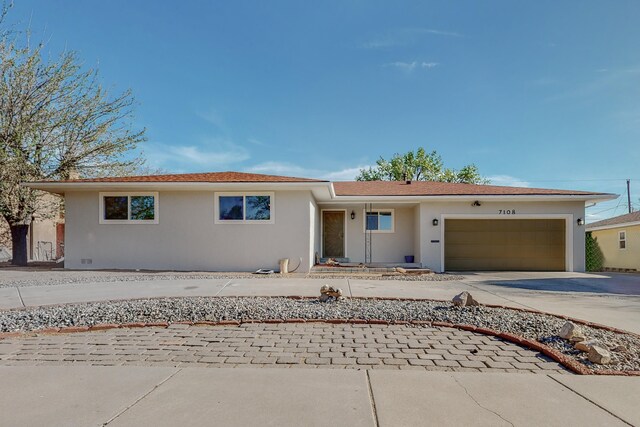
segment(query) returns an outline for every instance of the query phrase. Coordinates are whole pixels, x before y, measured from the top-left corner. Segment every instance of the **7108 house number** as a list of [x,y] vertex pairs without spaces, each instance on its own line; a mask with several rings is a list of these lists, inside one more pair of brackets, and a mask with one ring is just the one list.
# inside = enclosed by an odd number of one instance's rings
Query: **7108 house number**
[[498,212],[498,214],[505,215],[516,214],[516,210],[514,209],[499,209]]

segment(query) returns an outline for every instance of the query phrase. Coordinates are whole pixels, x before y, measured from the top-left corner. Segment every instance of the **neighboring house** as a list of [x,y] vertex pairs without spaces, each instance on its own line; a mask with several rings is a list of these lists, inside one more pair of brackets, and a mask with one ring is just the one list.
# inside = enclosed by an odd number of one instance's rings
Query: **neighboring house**
[[[64,217],[60,208],[60,202],[59,197],[47,193],[40,200],[38,206],[37,213],[32,216],[27,237],[27,256],[29,261],[48,261],[57,260],[64,257]],[[0,262],[11,259],[12,248],[11,235],[8,223],[3,219],[0,218]]]
[[631,213],[588,224],[587,229],[597,241],[599,247],[603,255],[603,268],[607,269],[622,270],[635,270],[640,271],[640,211],[636,211]]
[[260,268],[276,269],[280,258],[289,258],[294,266],[302,258],[299,271],[308,272],[318,257],[348,258],[351,262],[403,263],[406,256],[413,256],[416,263],[439,272],[446,270],[536,270],[585,271],[585,243],[584,222],[585,204],[612,199],[615,195],[589,192],[433,182],[341,182],[233,172],[221,172],[26,183],[30,187],[65,196],[65,267],[76,269],[106,268],[121,269],[251,271]]

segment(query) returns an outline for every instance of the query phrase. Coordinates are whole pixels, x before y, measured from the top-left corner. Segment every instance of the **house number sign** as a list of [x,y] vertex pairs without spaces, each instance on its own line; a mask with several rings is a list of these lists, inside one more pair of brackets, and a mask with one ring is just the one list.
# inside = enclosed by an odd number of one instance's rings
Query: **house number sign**
[[516,210],[514,209],[499,209],[498,212],[498,214],[503,215],[509,215],[516,214]]

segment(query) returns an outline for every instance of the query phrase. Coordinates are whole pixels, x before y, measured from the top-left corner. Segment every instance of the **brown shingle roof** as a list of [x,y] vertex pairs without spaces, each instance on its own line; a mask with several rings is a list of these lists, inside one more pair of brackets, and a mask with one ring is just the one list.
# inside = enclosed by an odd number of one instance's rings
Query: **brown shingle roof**
[[57,182],[79,183],[88,182],[103,182],[107,183],[126,182],[138,182],[142,183],[165,182],[205,182],[210,183],[223,182],[227,183],[236,182],[240,183],[277,182],[329,182],[327,181],[304,178],[237,172],[212,172],[208,173],[199,173],[177,174],[137,176],[113,177],[109,177],[89,179],[77,179]]
[[588,224],[586,228],[592,228],[608,226],[619,225],[636,222],[640,222],[640,211],[636,211],[628,214],[618,216],[592,223]]
[[522,187],[516,187],[437,182],[427,181],[414,181],[408,184],[403,181],[350,181],[348,182],[334,182],[335,193],[339,196],[435,196],[458,195],[580,195],[600,195],[605,193],[597,193],[582,191],[546,189]]

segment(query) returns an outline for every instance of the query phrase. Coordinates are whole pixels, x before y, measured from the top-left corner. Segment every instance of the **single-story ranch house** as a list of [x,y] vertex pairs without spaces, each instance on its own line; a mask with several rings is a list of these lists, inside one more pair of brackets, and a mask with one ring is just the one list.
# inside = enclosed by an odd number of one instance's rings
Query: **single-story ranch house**
[[587,231],[591,233],[596,240],[603,256],[602,265],[605,269],[616,270],[631,270],[640,271],[640,211],[635,211],[627,214],[592,223],[587,226]]
[[65,267],[73,269],[142,269],[165,270],[250,271],[262,268],[277,269],[279,259],[289,258],[294,267],[301,258],[300,272],[309,271],[318,258],[346,258],[355,263],[401,263],[411,261],[438,272],[464,270],[526,270],[585,271],[585,205],[617,197],[610,194],[577,191],[433,182],[339,182],[235,172],[185,174],[88,179],[25,183],[29,187],[65,196]]

